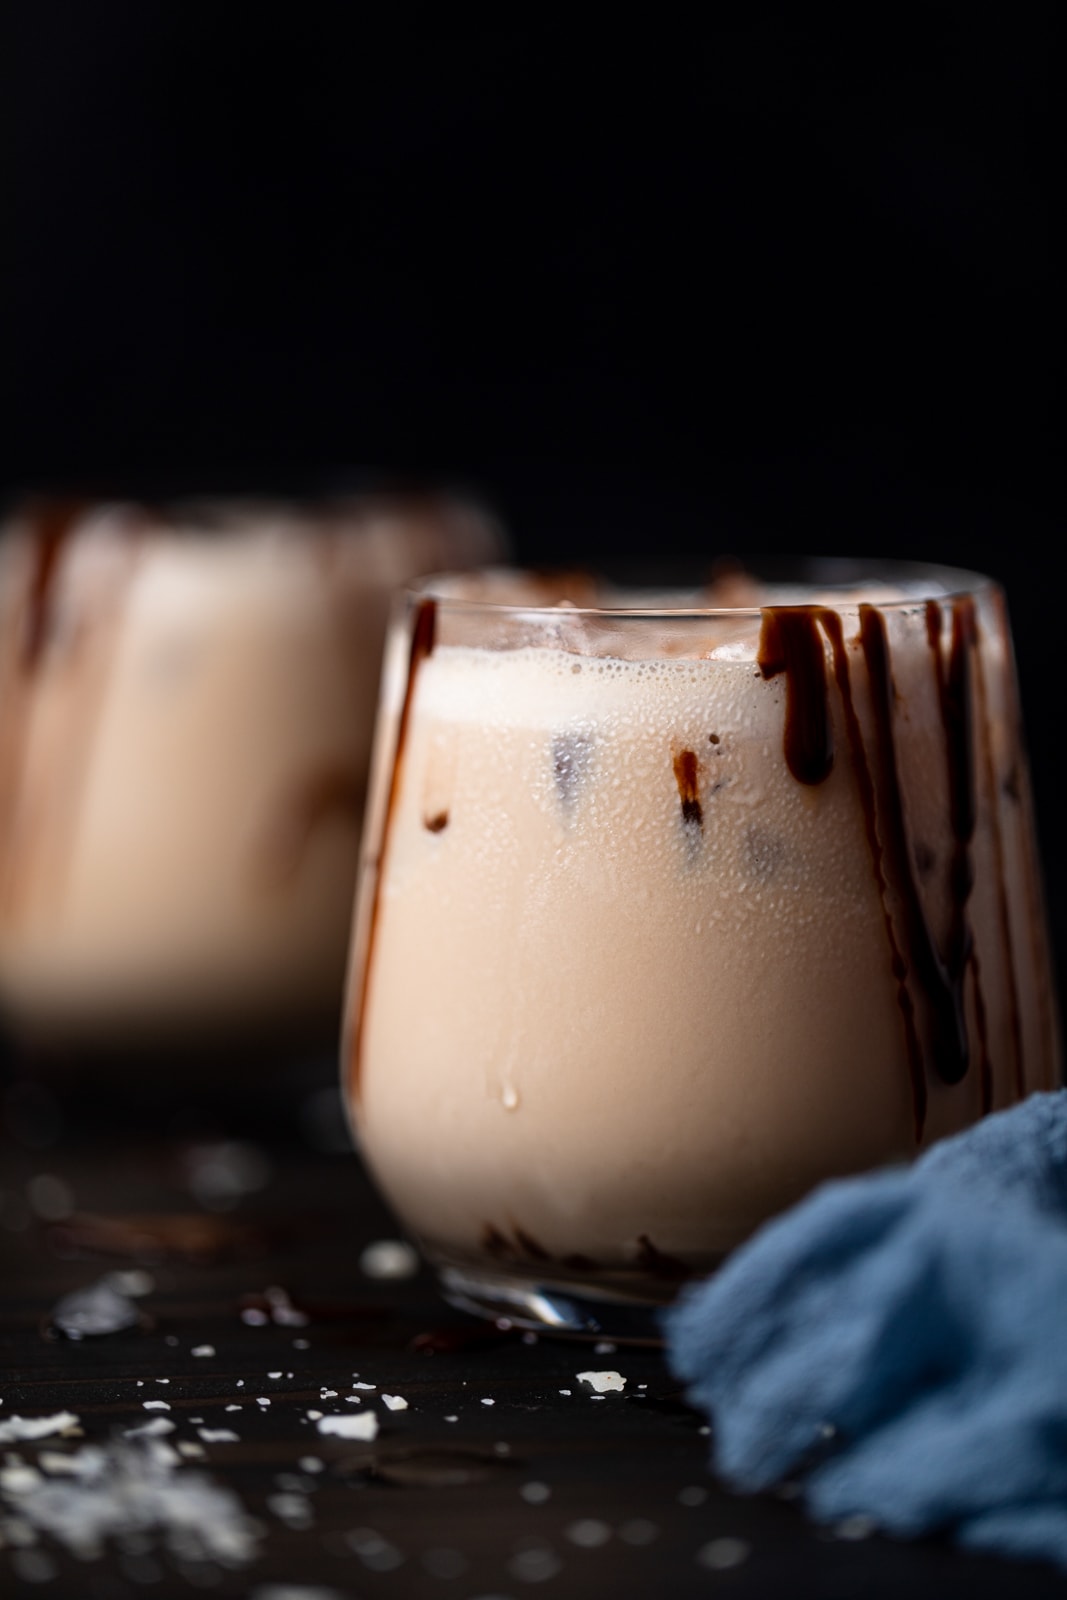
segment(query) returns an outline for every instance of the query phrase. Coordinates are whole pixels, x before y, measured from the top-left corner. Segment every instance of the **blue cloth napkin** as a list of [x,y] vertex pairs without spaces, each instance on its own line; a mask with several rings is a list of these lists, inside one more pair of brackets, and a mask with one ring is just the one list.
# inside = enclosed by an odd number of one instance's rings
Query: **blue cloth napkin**
[[715,1276],[689,1289],[664,1316],[667,1361],[692,1402],[710,1417],[715,1471],[738,1490],[755,1492],[793,1481],[814,1520],[832,1523],[861,1515],[896,1537],[946,1532],[964,1546],[1067,1566],[1067,1089],[1039,1093],[936,1146],[913,1165],[825,1184],[738,1249]]

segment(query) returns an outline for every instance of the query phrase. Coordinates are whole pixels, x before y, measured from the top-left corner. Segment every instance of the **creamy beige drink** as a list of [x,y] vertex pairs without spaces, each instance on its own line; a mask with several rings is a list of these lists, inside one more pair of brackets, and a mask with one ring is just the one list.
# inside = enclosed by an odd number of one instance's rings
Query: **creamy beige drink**
[[499,547],[485,516],[457,500],[368,498],[319,508],[237,502],[153,510],[132,506],[26,507],[12,518],[0,542],[0,1012],[17,1034],[33,1042],[116,1045],[130,1037],[320,1028],[325,1036],[338,1025],[364,791],[389,595],[398,584],[443,562],[484,560]]
[[1006,617],[998,590],[969,575],[929,571],[864,591],[765,590],[741,609],[656,617],[555,607],[507,612],[503,579],[477,586],[482,603],[464,604],[462,583],[419,601],[391,644],[349,995],[348,1092],[362,1148],[388,1199],[443,1271],[446,1291],[469,1305],[568,1322],[537,1290],[663,1298],[825,1177],[910,1158],[918,1148],[1059,1077],[1056,1020]]

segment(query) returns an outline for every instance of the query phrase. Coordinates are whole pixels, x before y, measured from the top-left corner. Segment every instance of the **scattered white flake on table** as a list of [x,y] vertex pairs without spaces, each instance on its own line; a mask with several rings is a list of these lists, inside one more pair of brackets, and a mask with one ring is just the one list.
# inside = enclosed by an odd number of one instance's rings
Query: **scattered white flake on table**
[[142,1437],[158,1437],[174,1431],[176,1424],[169,1419],[164,1417],[154,1418],[139,1426],[124,1431],[124,1436],[129,1438]]
[[147,1272],[139,1268],[109,1272],[107,1281],[120,1293],[128,1297],[143,1297],[153,1292],[155,1288],[155,1279]]
[[403,1396],[388,1394],[383,1392],[381,1398],[384,1404],[392,1411],[402,1410],[408,1408],[408,1402]]
[[659,1536],[659,1528],[657,1524],[648,1519],[640,1518],[634,1518],[626,1521],[621,1524],[618,1530],[619,1537],[626,1543],[636,1546],[645,1546],[653,1542]]
[[244,1408],[239,1404],[231,1403],[224,1408],[228,1412],[240,1411]]
[[0,1469],[0,1489],[11,1495],[16,1495],[28,1492],[45,1481],[42,1474],[35,1468],[20,1462],[15,1462]]
[[606,1523],[594,1518],[584,1518],[571,1523],[565,1531],[567,1539],[582,1548],[597,1548],[608,1542],[611,1537],[611,1527]]
[[589,1384],[597,1394],[613,1391],[622,1391],[627,1380],[618,1372],[613,1370],[594,1371],[588,1370],[576,1374],[577,1379],[581,1382]]
[[419,1268],[419,1256],[412,1246],[404,1241],[387,1239],[373,1242],[365,1248],[361,1254],[359,1263],[362,1271],[366,1276],[376,1279],[404,1279],[415,1275]]
[[232,1430],[223,1428],[213,1429],[204,1427],[198,1429],[199,1437],[206,1443],[239,1442],[239,1435]]
[[551,1497],[551,1489],[547,1484],[534,1480],[521,1485],[519,1492],[524,1501],[531,1505],[544,1503]]
[[320,1417],[317,1422],[318,1432],[327,1435],[335,1435],[342,1438],[370,1441],[377,1437],[378,1431],[378,1420],[374,1411],[366,1411],[362,1413]]
[[486,1406],[491,1406],[495,1404],[495,1399],[487,1397],[481,1397],[481,1403]]
[[268,1397],[257,1397],[257,1403],[261,1406],[266,1407],[271,1405],[271,1399]]
[[72,1454],[54,1452],[45,1450],[41,1451],[37,1458],[39,1466],[50,1475],[77,1475],[87,1470],[87,1460],[94,1451],[99,1454],[97,1447],[87,1446],[80,1452]]
[[562,1563],[550,1546],[538,1544],[520,1549],[508,1562],[508,1571],[522,1581],[533,1583],[545,1581],[555,1576],[562,1569]]
[[325,1464],[320,1458],[313,1456],[304,1456],[298,1459],[298,1464],[304,1472],[313,1473],[317,1473],[324,1470]]
[[202,1446],[192,1441],[182,1440],[177,1442],[177,1450],[180,1456],[192,1459],[204,1459],[205,1453]]
[[696,1558],[699,1563],[713,1570],[725,1570],[739,1566],[747,1560],[751,1550],[750,1545],[742,1539],[725,1537],[713,1540],[699,1550]]
[[77,1415],[68,1411],[61,1411],[51,1416],[28,1418],[14,1415],[5,1422],[0,1422],[0,1442],[4,1443],[37,1439],[64,1432],[79,1425],[79,1419]]
[[355,1389],[371,1391],[376,1390],[377,1386],[376,1384],[364,1382],[353,1382],[352,1387]]
[[447,1423],[454,1423],[458,1422],[458,1415],[452,1414],[451,1415],[447,1415],[442,1419]]
[[606,1354],[615,1353],[617,1346],[609,1341],[603,1341],[597,1343],[594,1347],[594,1353],[601,1354]]
[[313,1409],[309,1409],[306,1414],[309,1419],[314,1420],[320,1419],[323,1415],[321,1411]]
[[255,1558],[262,1529],[248,1515],[239,1499],[202,1473],[180,1465],[180,1458],[166,1443],[153,1439],[120,1441],[105,1448],[90,1446],[64,1460],[63,1477],[50,1477],[13,1498],[19,1521],[31,1532],[48,1534],[81,1560],[97,1560],[108,1542],[136,1529],[140,1534],[155,1531],[166,1551],[187,1561],[213,1561],[232,1568]]
[[141,1402],[144,1409],[161,1410],[170,1410],[171,1406],[168,1402],[160,1400],[150,1400]]
[[215,1347],[209,1344],[205,1344],[194,1347],[191,1351],[191,1356],[199,1358],[212,1357],[216,1354]]
[[267,1373],[268,1378],[274,1380],[283,1378],[282,1371],[278,1370],[279,1371],[271,1371]]
[[320,1389],[320,1398],[323,1399],[337,1397],[338,1393],[337,1389],[326,1388],[324,1387]]

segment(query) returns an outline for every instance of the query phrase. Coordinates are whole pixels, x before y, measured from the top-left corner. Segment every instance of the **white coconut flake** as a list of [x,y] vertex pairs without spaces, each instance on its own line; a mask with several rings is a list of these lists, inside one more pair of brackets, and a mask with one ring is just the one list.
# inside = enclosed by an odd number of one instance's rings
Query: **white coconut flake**
[[209,1344],[203,1344],[192,1348],[191,1355],[197,1358],[205,1358],[215,1356],[216,1352],[215,1347]]
[[618,1372],[610,1369],[601,1371],[584,1371],[576,1374],[577,1380],[591,1386],[598,1395],[607,1392],[620,1392],[625,1388],[626,1379]]
[[324,1387],[320,1389],[320,1399],[336,1398],[338,1395],[338,1390]]
[[485,1406],[493,1406],[495,1403],[495,1399],[488,1397],[481,1397],[481,1403]]
[[79,1475],[88,1471],[94,1457],[100,1454],[98,1447],[86,1446],[80,1452],[66,1453],[44,1450],[37,1455],[37,1462],[41,1469],[51,1475]]
[[373,1391],[378,1387],[375,1384],[361,1381],[355,1381],[351,1384],[353,1389],[368,1391]]
[[16,1495],[27,1492],[45,1481],[42,1474],[34,1467],[18,1461],[0,1468],[0,1490],[10,1495]]
[[128,1438],[153,1437],[158,1437],[174,1431],[176,1424],[170,1419],[163,1417],[154,1418],[135,1428],[124,1430],[124,1436]]
[[408,1409],[408,1401],[402,1396],[389,1394],[383,1392],[381,1396],[382,1401],[390,1410],[395,1411]]
[[5,1422],[0,1422],[0,1443],[4,1443],[38,1439],[65,1432],[70,1429],[78,1426],[80,1418],[70,1411],[61,1411],[50,1416],[25,1418],[15,1414]]
[[612,1535],[611,1527],[600,1519],[584,1518],[572,1522],[565,1530],[565,1536],[578,1547],[591,1549],[600,1547],[609,1541]]
[[727,1570],[743,1564],[748,1558],[751,1552],[751,1547],[745,1539],[724,1537],[714,1540],[704,1545],[697,1553],[696,1559],[702,1565],[712,1570]]
[[170,1410],[171,1406],[168,1402],[160,1400],[148,1400],[142,1402],[143,1409],[150,1410]]
[[377,1415],[372,1411],[365,1411],[360,1413],[320,1417],[317,1421],[318,1432],[325,1435],[335,1435],[342,1438],[370,1441],[376,1438],[379,1430]]
[[206,1443],[218,1443],[239,1442],[239,1434],[229,1429],[222,1428],[214,1429],[205,1427],[198,1429],[199,1437]]
[[201,1472],[182,1466],[176,1452],[156,1439],[117,1442],[104,1448],[88,1447],[63,1465],[63,1477],[50,1477],[7,1498],[18,1518],[9,1519],[4,1532],[10,1534],[13,1520],[25,1527],[29,1536],[48,1534],[80,1559],[92,1560],[101,1557],[108,1542],[134,1536],[143,1541],[154,1535],[162,1548],[179,1561],[214,1562],[231,1569],[252,1560],[257,1555],[262,1526],[249,1517],[238,1497]]
[[396,1280],[410,1278],[419,1271],[419,1257],[412,1245],[400,1240],[382,1239],[369,1244],[360,1255],[359,1266],[365,1276],[379,1280]]

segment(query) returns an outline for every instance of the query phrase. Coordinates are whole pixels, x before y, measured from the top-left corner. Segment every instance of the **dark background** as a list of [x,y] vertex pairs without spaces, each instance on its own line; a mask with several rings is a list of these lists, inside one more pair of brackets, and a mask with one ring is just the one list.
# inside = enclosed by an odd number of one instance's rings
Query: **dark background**
[[716,6],[695,26],[661,11],[594,8],[605,21],[533,11],[468,25],[446,8],[307,3],[283,8],[20,0],[12,7],[13,215],[11,292],[16,412],[3,454],[3,491],[152,492],[319,489],[381,471],[459,480],[485,493],[510,524],[520,560],[602,560],[647,551],[704,565],[717,553],[759,550],[920,556],[983,568],[1004,582],[1013,614],[1058,948],[1066,879],[1054,765],[1061,632],[1048,556],[1062,544],[1062,458],[1054,393],[1062,361],[1062,276],[1053,252],[1058,135],[1053,110],[1054,6]]

